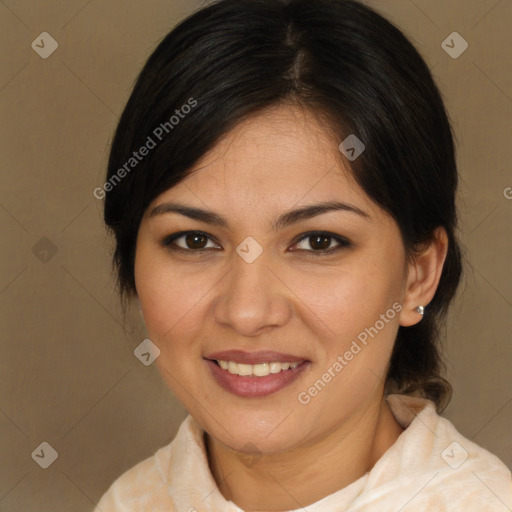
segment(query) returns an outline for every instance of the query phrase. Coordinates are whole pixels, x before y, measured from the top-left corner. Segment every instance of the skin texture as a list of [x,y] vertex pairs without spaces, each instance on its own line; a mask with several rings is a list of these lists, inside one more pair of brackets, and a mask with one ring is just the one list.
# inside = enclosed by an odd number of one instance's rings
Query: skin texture
[[[432,244],[408,262],[397,223],[365,194],[350,176],[347,160],[339,153],[338,144],[310,111],[283,104],[249,118],[235,128],[195,165],[193,174],[152,201],[140,225],[136,247],[135,274],[137,292],[149,337],[162,351],[156,363],[168,386],[205,431],[210,468],[222,494],[245,510],[289,510],[308,505],[350,484],[370,469],[402,432],[383,397],[386,373],[398,327],[412,325],[422,320],[413,308],[430,302],[439,281],[447,247],[446,233],[440,227]],[[274,350],[299,356],[312,362],[296,381],[278,392],[263,398],[240,398],[222,389],[213,378],[203,357],[215,351],[233,349],[249,351]],[[403,308],[307,405],[296,398],[318,380],[349,347],[358,334],[375,323],[396,302]],[[342,201],[365,211],[367,218],[348,211],[332,211],[274,231],[269,226],[279,215],[291,209],[328,200]],[[151,209],[167,201],[214,211],[229,220],[230,230],[173,213],[150,216]],[[204,242],[211,251],[179,252],[160,244],[164,237],[184,230],[201,230],[213,238]],[[300,236],[309,231],[326,231],[347,238],[352,244],[328,255],[316,255],[314,240]],[[249,235],[264,249],[261,255],[250,265],[237,254],[236,247]],[[340,246],[334,238],[322,248]],[[249,464],[239,453],[255,456]],[[185,237],[174,242],[187,248]]]

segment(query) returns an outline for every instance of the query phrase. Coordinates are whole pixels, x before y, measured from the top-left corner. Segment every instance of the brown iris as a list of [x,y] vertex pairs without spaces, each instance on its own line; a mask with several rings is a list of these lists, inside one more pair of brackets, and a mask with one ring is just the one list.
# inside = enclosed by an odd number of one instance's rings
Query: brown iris
[[325,250],[329,248],[331,241],[332,237],[323,235],[313,235],[309,237],[311,247],[314,249],[319,250]]
[[191,248],[200,249],[204,248],[206,245],[208,241],[208,237],[205,235],[198,233],[192,233],[194,234],[189,234],[185,236],[186,245]]

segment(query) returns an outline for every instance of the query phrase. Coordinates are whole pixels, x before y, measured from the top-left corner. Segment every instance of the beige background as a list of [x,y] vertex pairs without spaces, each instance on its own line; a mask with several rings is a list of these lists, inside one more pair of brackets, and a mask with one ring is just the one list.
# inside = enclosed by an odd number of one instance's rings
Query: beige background
[[[3,251],[0,278],[0,300],[2,329],[0,407],[0,511],[90,511],[114,478],[171,440],[186,413],[165,388],[154,366],[145,367],[133,356],[133,349],[146,337],[136,312],[125,323],[113,291],[109,255],[111,244],[101,224],[101,202],[93,197],[92,190],[102,184],[110,139],[138,71],[158,41],[181,19],[200,4],[189,0],[124,1],[120,0],[5,0],[0,3],[1,70],[0,87],[2,170],[0,201],[0,221]],[[511,129],[512,109],[512,2],[505,0],[375,0],[368,3],[387,15],[414,41],[429,63],[443,92],[458,139],[458,159],[462,181],[460,197],[462,239],[471,263],[447,327],[447,356],[450,380],[456,391],[446,414],[464,435],[499,455],[510,468],[512,464],[512,388],[510,384],[512,315],[512,199],[510,163],[512,159]],[[440,45],[451,32],[458,31],[470,46],[457,60],[450,57]],[[44,60],[30,46],[43,30],[50,33],[60,46]],[[44,441],[58,452],[58,459],[47,469],[42,469],[30,455]]]

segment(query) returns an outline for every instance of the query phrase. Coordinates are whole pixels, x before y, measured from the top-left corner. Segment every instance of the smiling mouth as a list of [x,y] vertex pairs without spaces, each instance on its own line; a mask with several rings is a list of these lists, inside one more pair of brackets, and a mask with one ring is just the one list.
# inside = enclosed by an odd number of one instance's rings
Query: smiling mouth
[[251,364],[238,363],[233,361],[219,360],[211,360],[221,368],[233,375],[261,377],[265,377],[271,374],[276,374],[297,368],[302,363],[296,362],[274,362]]
[[214,381],[223,389],[239,397],[246,398],[261,398],[269,396],[289,386],[301,376],[311,366],[311,361],[293,355],[270,351],[263,351],[252,353],[234,350],[215,353],[203,358],[210,370]]

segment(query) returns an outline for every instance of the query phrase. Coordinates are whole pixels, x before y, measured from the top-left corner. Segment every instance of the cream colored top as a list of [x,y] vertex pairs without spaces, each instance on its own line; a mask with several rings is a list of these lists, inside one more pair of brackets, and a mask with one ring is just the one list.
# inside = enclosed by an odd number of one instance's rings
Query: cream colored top
[[[297,509],[297,512],[453,512],[512,512],[512,479],[510,471],[498,458],[461,435],[448,420],[437,414],[433,403],[428,400],[395,394],[386,397],[395,417],[405,430],[368,473],[344,488],[304,508]],[[218,489],[208,466],[202,430],[190,415],[182,423],[175,438],[170,444],[159,449],[154,455],[139,463],[119,477],[102,497],[94,512],[243,512],[241,508],[224,498]]]

